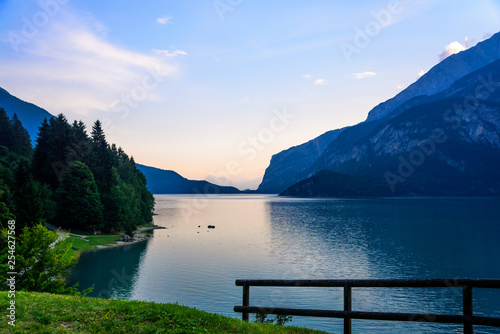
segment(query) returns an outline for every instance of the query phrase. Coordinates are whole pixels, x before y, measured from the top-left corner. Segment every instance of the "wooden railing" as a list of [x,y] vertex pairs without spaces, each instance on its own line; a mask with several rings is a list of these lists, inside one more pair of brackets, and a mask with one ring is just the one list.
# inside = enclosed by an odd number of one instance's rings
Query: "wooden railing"
[[[375,280],[371,279],[365,280],[236,280],[236,286],[243,286],[243,306],[235,306],[233,311],[241,313],[244,321],[249,321],[249,313],[254,313],[282,315],[339,318],[344,318],[344,334],[351,334],[352,329],[351,320],[357,319],[414,322],[428,322],[454,324],[463,324],[464,334],[473,334],[475,325],[500,327],[500,318],[479,316],[473,316],[473,288],[500,289],[500,279],[385,279]],[[353,311],[352,306],[352,288],[441,288],[462,289],[463,309],[463,314],[459,315],[445,314],[423,314]],[[282,308],[249,306],[250,286],[271,287],[334,287],[343,288],[344,296],[344,310],[325,310]]]

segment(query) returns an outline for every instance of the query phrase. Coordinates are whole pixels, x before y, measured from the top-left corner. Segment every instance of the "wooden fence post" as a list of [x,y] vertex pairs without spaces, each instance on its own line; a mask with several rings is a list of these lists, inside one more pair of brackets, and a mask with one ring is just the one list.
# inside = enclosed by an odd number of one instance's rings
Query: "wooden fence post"
[[[346,283],[344,287],[344,312],[348,312],[352,311],[352,289],[350,285],[349,287],[346,280]],[[346,317],[345,319],[344,317],[344,334],[351,334],[352,328],[352,321],[350,317]]]
[[[250,287],[248,284],[244,283],[243,286],[243,307],[248,307],[249,305],[249,291]],[[247,312],[243,312],[242,315],[242,320],[248,322],[249,320],[249,313]]]
[[[470,286],[468,285],[465,287],[463,287],[463,312],[464,316],[472,316],[473,314],[473,293],[472,289],[474,289]],[[464,334],[473,334],[474,330],[473,328],[473,324],[471,323],[464,322]]]

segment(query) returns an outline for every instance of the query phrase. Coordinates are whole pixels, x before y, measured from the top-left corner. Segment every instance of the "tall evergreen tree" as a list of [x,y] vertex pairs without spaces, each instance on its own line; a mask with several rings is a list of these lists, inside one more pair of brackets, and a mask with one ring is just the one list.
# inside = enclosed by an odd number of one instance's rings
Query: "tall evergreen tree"
[[12,128],[10,120],[6,113],[6,111],[2,108],[0,108],[0,146],[4,146],[10,149],[12,142]]
[[51,118],[48,122],[44,120],[39,130],[37,142],[35,149],[33,166],[36,179],[41,182],[49,184],[53,190],[57,189],[62,173],[68,169],[68,164],[71,160],[71,148],[74,144],[74,139],[72,135],[72,128],[68,123],[66,118],[63,114],[59,114],[56,118]]
[[101,196],[101,201],[104,207],[104,223],[103,228],[108,231],[116,229],[119,227],[118,216],[118,209],[111,192],[112,188],[117,185],[117,180],[113,174],[113,169],[115,162],[112,151],[106,139],[102,124],[98,119],[93,125],[91,134],[92,156],[93,160],[91,164],[91,169]]
[[12,145],[11,150],[15,153],[25,157],[30,157],[31,159],[32,151],[31,140],[28,131],[23,127],[22,123],[18,118],[15,112],[11,120],[12,141]]
[[76,119],[72,125],[72,144],[70,152],[68,154],[67,160],[72,161],[76,160],[81,161],[87,164],[87,165],[91,165],[92,161],[92,151],[91,147],[90,140],[86,131],[86,126],[81,120],[77,122]]
[[75,120],[72,125],[73,133],[74,138],[77,143],[84,142],[88,142],[89,140],[88,134],[87,134],[86,130],[86,126],[81,120],[77,122],[76,120]]
[[24,226],[33,226],[43,220],[44,216],[44,202],[42,198],[42,194],[39,183],[33,179],[31,171],[31,164],[29,159],[24,158],[19,161],[15,177],[16,179],[14,196],[16,223],[16,229],[19,233]]
[[93,152],[92,171],[96,180],[100,192],[109,192],[111,188],[114,184],[112,184],[113,179],[112,178],[111,169],[113,166],[113,158],[103,130],[101,122],[97,120],[92,127],[91,138],[92,150]]
[[92,174],[89,168],[83,163],[78,161],[74,161],[70,163],[69,169],[62,174],[60,185],[56,192],[55,197],[58,207],[56,219],[57,224],[70,228],[89,229],[99,228],[102,224],[102,213],[103,208],[99,197],[99,193]]
[[36,145],[33,157],[33,172],[35,179],[50,186],[53,190],[57,188],[58,184],[58,179],[54,169],[56,162],[54,161],[52,149],[52,128],[47,119],[44,119],[39,129],[38,136],[36,140]]

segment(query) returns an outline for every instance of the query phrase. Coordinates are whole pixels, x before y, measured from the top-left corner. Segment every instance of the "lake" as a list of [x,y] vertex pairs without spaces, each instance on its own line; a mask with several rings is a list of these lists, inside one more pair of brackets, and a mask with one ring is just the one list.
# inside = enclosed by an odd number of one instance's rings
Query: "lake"
[[[242,287],[235,287],[235,279],[347,279],[430,278],[500,278],[500,198],[393,198],[371,199],[300,199],[261,195],[157,195],[154,223],[167,228],[154,231],[154,238],[141,243],[83,253],[69,281],[79,281],[81,290],[95,284],[93,296],[180,304],[233,317],[242,317],[232,311],[235,305],[241,305]],[[353,310],[428,313],[461,313],[461,290],[448,289],[393,289],[353,289]],[[269,288],[251,287],[249,305],[342,310],[343,306],[342,289],[308,288]],[[461,326],[377,321],[353,320],[353,333],[462,333]],[[474,289],[474,314],[500,317],[500,291]],[[294,317],[291,324],[341,333],[343,320],[316,318]],[[500,333],[500,329],[477,327],[475,333]]]

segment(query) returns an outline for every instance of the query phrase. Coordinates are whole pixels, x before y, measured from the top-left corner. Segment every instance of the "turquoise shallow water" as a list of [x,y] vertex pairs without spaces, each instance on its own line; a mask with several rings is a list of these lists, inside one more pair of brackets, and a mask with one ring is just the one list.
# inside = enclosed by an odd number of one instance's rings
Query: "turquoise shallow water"
[[[79,281],[81,290],[95,284],[93,295],[108,298],[134,299],[182,304],[211,312],[237,317],[232,306],[241,304],[241,288],[235,286],[234,281],[241,278],[285,279],[442,278],[468,277],[500,279],[500,198],[316,199],[297,199],[255,195],[215,195],[211,196],[157,195],[155,224],[168,228],[155,231],[152,239],[143,243],[85,253],[73,271],[71,281]],[[461,290],[447,289],[353,289],[353,309],[402,312],[461,313]],[[258,306],[339,309],[343,307],[342,290],[313,288],[255,288],[250,291],[250,304]],[[461,333],[461,326],[353,320],[354,333]],[[474,313],[500,317],[500,291],[478,290],[474,293]],[[342,333],[342,320],[294,317],[292,324]],[[500,333],[500,329],[476,327],[476,333]],[[208,229],[207,225],[214,225],[216,229]]]

